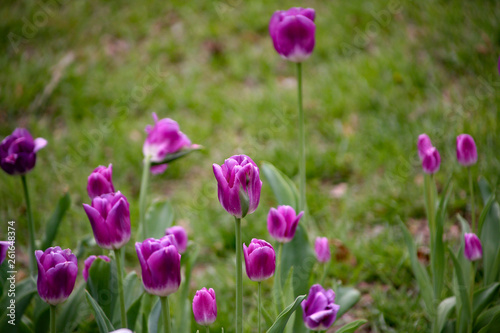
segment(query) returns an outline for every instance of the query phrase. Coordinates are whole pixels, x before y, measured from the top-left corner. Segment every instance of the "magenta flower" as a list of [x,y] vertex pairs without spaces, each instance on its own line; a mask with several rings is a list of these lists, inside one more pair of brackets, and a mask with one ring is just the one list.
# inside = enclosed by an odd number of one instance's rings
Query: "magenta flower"
[[483,254],[482,247],[481,243],[478,237],[473,233],[465,233],[464,236],[464,254],[466,258],[470,261],[475,261],[481,259]]
[[263,240],[253,239],[252,240],[248,247],[243,243],[243,250],[245,261],[246,272],[250,280],[258,282],[266,280],[274,275],[276,262],[275,253],[274,249],[271,244]]
[[208,326],[215,322],[217,315],[216,295],[213,289],[211,287],[208,291],[205,287],[197,291],[193,299],[192,308],[195,320],[198,324],[204,326]]
[[187,247],[188,239],[187,233],[183,227],[179,226],[172,226],[174,227],[167,228],[165,234],[168,235],[172,235],[176,238],[175,239],[179,253],[181,254],[185,252]]
[[77,259],[70,249],[62,250],[59,246],[47,248],[44,252],[40,250],[34,251],[38,265],[38,272],[37,287],[40,297],[46,302],[51,305],[56,305],[65,301],[70,295],[73,290],[78,272],[78,268]]
[[315,16],[315,11],[311,8],[305,8],[295,7],[285,11],[276,11],[272,16],[269,25],[269,31],[275,49],[283,58],[293,62],[301,62],[305,60],[312,54],[315,44],[315,26],[314,22]]
[[0,241],[0,265],[2,265],[2,264],[6,258],[7,252],[8,252],[8,248],[11,246],[11,242],[5,241]]
[[254,212],[257,208],[259,203],[262,184],[259,174],[259,169],[253,160],[249,157],[245,155],[235,155],[225,160],[224,164],[221,166],[213,163],[213,171],[218,184],[218,197],[221,204],[226,211],[237,218],[241,218]]
[[471,135],[466,134],[462,134],[457,136],[456,143],[456,150],[457,158],[458,162],[464,166],[470,166],[476,163],[478,158],[476,145],[474,140]]
[[108,167],[102,166],[97,167],[89,176],[88,179],[87,191],[90,198],[92,199],[96,197],[101,195],[110,193],[115,192],[114,187],[112,181],[112,163]]
[[422,161],[422,167],[424,172],[430,174],[436,173],[439,169],[441,161],[440,155],[438,151],[435,147],[431,147],[425,151]]
[[335,293],[330,289],[326,291],[321,285],[316,284],[311,287],[307,298],[301,304],[303,311],[303,318],[305,325],[308,329],[316,331],[327,330],[333,323],[336,319],[340,306],[334,303],[335,299]]
[[178,252],[174,235],[168,235],[158,239],[148,238],[141,243],[137,242],[135,245],[142,271],[142,277],[145,290],[150,294],[160,296],[167,296],[177,291],[181,282],[180,262],[181,256]]
[[330,251],[329,242],[327,238],[325,237],[317,237],[315,241],[315,250],[316,256],[318,261],[322,263],[326,263],[330,261],[331,255]]
[[129,204],[125,196],[119,192],[106,194],[93,198],[91,205],[83,204],[84,209],[88,217],[91,224],[96,242],[101,248],[110,249],[119,249],[129,241],[131,233],[130,219]]
[[276,208],[271,208],[268,214],[267,221],[267,227],[270,234],[273,238],[279,242],[283,243],[287,243],[291,241],[294,237],[298,223],[305,212],[301,211],[297,216],[295,210],[290,206],[285,205],[281,205]]
[[16,128],[11,135],[7,136],[0,144],[0,167],[7,173],[11,175],[23,175],[33,169],[36,163],[36,154],[38,151],[46,146],[47,142],[44,138],[38,138],[34,140],[28,130],[23,128]]
[[417,146],[418,146],[418,153],[421,161],[422,160],[423,160],[425,156],[426,151],[431,148],[433,147],[430,139],[427,134],[421,134],[420,136],[419,134]]
[[107,262],[110,262],[110,258],[104,255],[94,256],[96,255],[90,255],[84,262],[84,269],[82,273],[83,277],[85,281],[88,281],[89,272],[90,268],[94,261],[98,258],[103,260]]

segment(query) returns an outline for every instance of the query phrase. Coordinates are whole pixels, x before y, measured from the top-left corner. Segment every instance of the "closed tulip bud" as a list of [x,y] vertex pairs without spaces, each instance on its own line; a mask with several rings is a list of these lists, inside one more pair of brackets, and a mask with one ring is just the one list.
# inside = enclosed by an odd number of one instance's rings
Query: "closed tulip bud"
[[434,147],[431,148],[427,149],[424,154],[424,156],[422,160],[422,167],[424,172],[430,174],[432,174],[438,171],[440,166],[441,160],[438,150]]
[[305,212],[301,211],[297,216],[294,209],[291,206],[283,205],[276,208],[271,208],[268,214],[267,221],[267,227],[270,234],[274,239],[281,243],[287,243],[291,241],[294,237],[298,223]]
[[179,226],[172,226],[174,227],[167,228],[166,231],[166,235],[174,235],[177,246],[178,251],[180,254],[184,253],[187,247],[188,239],[187,233],[183,227]]
[[258,282],[266,280],[274,275],[276,262],[275,251],[271,244],[263,240],[253,239],[252,240],[248,247],[243,243],[243,250],[245,262],[246,272],[250,280]]
[[262,184],[259,174],[259,169],[253,160],[249,157],[245,155],[235,155],[225,160],[224,164],[221,166],[213,163],[213,171],[218,184],[218,197],[221,204],[226,211],[237,218],[241,218],[254,212],[257,208],[259,203]]
[[314,22],[315,16],[315,9],[295,7],[285,11],[276,11],[272,16],[269,25],[269,31],[275,49],[281,57],[293,62],[301,62],[305,60],[312,54],[315,44],[315,26]]
[[327,238],[325,237],[317,237],[315,241],[315,250],[316,256],[318,261],[322,263],[326,263],[330,261],[331,255],[330,251],[329,242]]
[[483,254],[482,247],[481,243],[478,237],[473,233],[465,233],[464,236],[464,254],[466,258],[470,261],[475,261],[481,259]]
[[421,134],[420,136],[419,134],[417,146],[418,146],[418,152],[420,160],[423,160],[425,156],[425,152],[429,149],[433,147],[430,139],[427,134]]
[[78,272],[78,268],[77,259],[70,249],[62,250],[59,246],[47,248],[44,252],[40,250],[35,251],[35,254],[38,266],[38,272],[37,287],[40,297],[46,302],[51,305],[56,305],[65,301],[70,295],[73,290]]
[[326,290],[319,284],[316,284],[311,287],[307,298],[301,304],[303,311],[303,321],[308,329],[316,331],[327,330],[333,323],[336,319],[340,306],[334,303],[335,299],[335,294],[332,289]]
[[115,192],[114,187],[112,181],[112,163],[108,167],[102,166],[97,167],[88,177],[87,191],[90,198],[92,199],[96,197],[101,195],[110,193]]
[[469,166],[474,165],[477,161],[478,156],[477,155],[477,150],[476,145],[474,140],[471,135],[466,134],[462,134],[457,136],[456,143],[456,150],[457,158],[458,162],[464,166]]
[[17,128],[0,143],[0,167],[7,173],[11,175],[23,175],[33,169],[36,163],[36,153],[41,149],[45,147],[48,142],[42,138],[33,139],[29,131],[23,128]]
[[93,198],[91,205],[83,204],[84,209],[90,221],[96,242],[101,248],[108,249],[119,249],[129,241],[131,233],[130,219],[129,204],[125,196],[119,192],[106,194]]
[[181,282],[180,262],[181,256],[178,252],[175,239],[173,235],[168,235],[158,239],[148,238],[141,243],[137,242],[135,245],[141,267],[143,283],[146,291],[150,294],[162,297],[167,296],[177,291]]
[[208,326],[212,324],[216,320],[217,314],[216,296],[214,291],[211,287],[208,291],[206,288],[201,288],[203,289],[197,291],[193,299],[192,308],[195,320],[198,324],[204,326]]
[[4,241],[0,241],[0,265],[3,263],[6,258],[7,253],[8,249],[11,245],[11,242]]
[[107,262],[110,262],[110,258],[104,255],[94,256],[96,255],[90,255],[84,262],[84,269],[82,273],[83,277],[85,281],[88,281],[89,272],[90,268],[94,261],[98,258]]

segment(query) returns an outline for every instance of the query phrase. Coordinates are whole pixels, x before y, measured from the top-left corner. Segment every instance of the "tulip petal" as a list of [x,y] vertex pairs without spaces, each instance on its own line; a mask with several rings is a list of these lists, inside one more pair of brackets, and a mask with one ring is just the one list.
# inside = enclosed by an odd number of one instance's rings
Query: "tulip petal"
[[83,204],[84,209],[90,221],[94,236],[97,244],[101,247],[108,249],[112,249],[110,238],[110,233],[104,219],[96,209],[86,204]]
[[295,16],[286,16],[280,23],[277,32],[277,41],[281,55],[287,59],[294,62],[300,62],[308,58],[314,49],[315,43],[315,25],[313,21],[302,15],[297,15]]
[[114,250],[120,248],[129,241],[131,233],[130,219],[130,215],[127,203],[124,198],[120,198],[120,200],[113,207],[109,213],[106,221],[107,227],[110,232],[110,240],[113,245]]
[[43,138],[38,138],[34,140],[34,147],[33,151],[36,153],[37,152],[41,149],[45,147],[47,144],[47,140]]

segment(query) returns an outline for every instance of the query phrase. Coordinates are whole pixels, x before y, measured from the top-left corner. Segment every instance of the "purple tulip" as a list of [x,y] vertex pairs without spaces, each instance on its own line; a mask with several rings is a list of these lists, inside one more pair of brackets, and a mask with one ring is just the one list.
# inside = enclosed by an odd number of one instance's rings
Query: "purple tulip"
[[477,161],[478,156],[477,155],[477,150],[476,145],[474,140],[471,135],[466,134],[462,134],[457,136],[456,143],[456,150],[457,158],[458,162],[464,166],[469,166],[474,165]]
[[167,228],[166,231],[166,235],[174,235],[177,246],[178,251],[180,254],[184,253],[187,247],[188,239],[187,233],[183,227],[179,226],[172,226],[174,227]]
[[311,8],[305,8],[295,7],[285,11],[276,11],[272,16],[269,25],[269,32],[276,50],[283,58],[293,62],[301,62],[305,60],[311,55],[315,45],[315,11]]
[[[167,155],[175,153],[185,148],[194,146],[186,135],[180,131],[178,123],[170,118],[166,118],[159,120],[155,112],[152,114],[155,124],[154,126],[148,125],[145,130],[147,134],[147,137],[143,146],[143,154],[150,157],[150,162],[160,162],[164,160]],[[162,164],[151,167],[151,172],[155,174],[163,173],[167,168],[168,164]]]
[[330,261],[331,255],[330,251],[329,242],[327,238],[325,237],[317,237],[315,241],[315,250],[316,256],[318,261],[322,263],[326,263]]
[[332,289],[326,290],[319,284],[316,284],[311,287],[307,298],[301,304],[303,311],[303,319],[306,327],[311,330],[315,330],[319,331],[328,329],[336,319],[340,306],[334,303],[335,299],[335,294]]
[[483,254],[482,247],[481,243],[478,237],[473,233],[465,233],[464,236],[464,243],[465,245],[464,250],[464,254],[466,258],[470,261],[475,261],[481,259]]
[[262,184],[259,175],[259,169],[253,160],[249,157],[245,155],[235,155],[225,160],[224,164],[221,166],[213,163],[213,171],[218,184],[218,197],[221,204],[226,211],[237,218],[241,218],[254,212],[257,208],[259,203]]
[[294,209],[291,206],[283,205],[276,208],[271,208],[268,214],[267,221],[267,227],[270,234],[273,238],[279,242],[283,243],[287,243],[291,241],[294,237],[298,223],[305,212],[301,211],[297,216]]
[[0,241],[0,265],[2,265],[2,264],[6,258],[7,252],[8,252],[8,248],[10,247],[12,243],[7,241]]
[[441,160],[440,155],[438,151],[435,147],[431,147],[425,151],[422,161],[422,167],[424,172],[430,174],[432,174],[438,171],[440,166]]
[[51,305],[56,305],[65,301],[70,295],[73,290],[78,272],[78,268],[77,259],[70,249],[62,250],[59,246],[47,248],[44,252],[40,250],[34,251],[38,265],[38,272],[37,287],[40,297],[46,302]]
[[33,169],[36,163],[36,154],[38,151],[46,146],[47,142],[44,138],[38,138],[34,140],[28,130],[23,128],[16,128],[11,135],[7,136],[0,144],[0,167],[7,173],[11,175],[23,175]]
[[142,271],[143,283],[146,291],[150,294],[161,296],[167,296],[177,291],[179,287],[181,280],[180,264],[181,256],[178,252],[174,235],[168,235],[158,239],[148,238],[141,243],[137,242],[135,245]]
[[99,166],[89,175],[88,180],[87,190],[88,194],[91,199],[101,195],[110,193],[115,192],[114,187],[112,181],[112,164],[108,164],[110,165],[106,168],[105,166]]
[[275,251],[271,244],[263,240],[253,239],[252,240],[248,247],[243,243],[243,250],[245,261],[246,272],[250,280],[258,282],[266,280],[274,275],[276,262]]
[[216,320],[217,314],[216,296],[214,291],[211,287],[208,291],[205,287],[197,291],[193,299],[192,308],[195,320],[198,324],[204,326],[208,326],[212,324]]
[[94,256],[96,255],[90,255],[84,262],[84,269],[82,273],[83,277],[85,281],[88,281],[89,272],[90,268],[94,261],[98,258],[103,260],[107,262],[110,262],[110,258],[104,255]]
[[131,232],[129,204],[125,196],[119,192],[106,194],[93,198],[91,205],[83,204],[84,209],[88,217],[91,224],[96,242],[101,248],[110,249],[119,249],[129,241]]
[[425,156],[425,152],[429,149],[433,147],[430,139],[428,135],[426,134],[421,134],[420,136],[419,134],[417,146],[418,146],[418,152],[420,160],[423,160]]

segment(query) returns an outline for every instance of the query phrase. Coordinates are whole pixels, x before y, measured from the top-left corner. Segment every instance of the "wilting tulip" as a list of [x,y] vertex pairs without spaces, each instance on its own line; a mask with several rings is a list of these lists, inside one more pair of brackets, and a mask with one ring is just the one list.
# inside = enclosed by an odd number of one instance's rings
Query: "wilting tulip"
[[263,240],[253,239],[252,240],[248,247],[243,243],[243,250],[245,262],[246,272],[250,280],[258,282],[266,280],[274,275],[276,262],[275,253],[274,249],[271,244]]
[[[181,131],[177,122],[169,118],[158,120],[156,113],[152,114],[155,123],[154,126],[148,125],[145,130],[147,134],[147,137],[143,146],[143,152],[144,156],[150,156],[150,162],[160,162],[164,160],[167,155],[175,153],[187,147],[193,147],[189,138]],[[156,165],[151,167],[151,172],[156,174],[164,172],[167,168],[167,164]]]
[[315,9],[295,7],[285,11],[276,11],[272,16],[269,25],[269,32],[276,50],[283,58],[293,62],[301,62],[305,60],[311,55],[315,45],[315,26],[314,22],[315,16]]
[[418,146],[418,153],[421,161],[422,160],[423,160],[425,156],[425,152],[429,149],[433,147],[430,139],[427,134],[421,134],[420,136],[419,134],[417,146]]
[[137,242],[135,245],[142,271],[143,283],[146,291],[150,294],[161,296],[167,296],[177,291],[181,282],[180,263],[181,256],[178,252],[175,239],[173,235],[168,235],[158,239],[148,238],[141,243]]
[[301,304],[303,311],[303,319],[306,327],[311,330],[319,331],[328,329],[336,319],[340,306],[334,303],[335,299],[335,294],[332,289],[326,290],[319,284],[315,284],[310,289],[307,299],[302,302]]
[[177,246],[178,251],[180,254],[184,253],[187,247],[188,239],[187,233],[186,232],[184,228],[180,226],[172,226],[174,227],[167,228],[166,231],[166,235],[174,235]]
[[302,210],[297,216],[294,209],[291,206],[283,205],[276,208],[271,208],[268,214],[267,221],[267,227],[270,234],[273,238],[279,242],[283,243],[287,243],[291,241],[294,237],[296,230],[298,224],[304,213]]
[[476,163],[478,158],[476,145],[474,140],[471,135],[466,134],[462,134],[457,136],[456,143],[456,150],[457,158],[458,162],[464,166],[468,166],[472,165]]
[[23,175],[33,169],[36,163],[36,154],[38,151],[46,146],[47,142],[44,138],[38,138],[34,140],[28,130],[23,128],[17,128],[0,143],[0,167],[7,173],[11,175]]
[[208,326],[215,322],[217,315],[216,295],[213,289],[211,287],[208,291],[206,288],[201,288],[203,289],[197,291],[193,299],[192,308],[195,320],[198,324],[204,326]]
[[130,219],[129,204],[125,196],[119,192],[106,194],[93,198],[91,205],[83,204],[83,206],[91,224],[96,242],[101,247],[107,249],[119,249],[129,241],[131,233]]
[[473,233],[465,233],[464,236],[464,254],[466,258],[470,261],[475,261],[481,259],[483,254],[482,247],[481,243],[478,237]]
[[226,211],[237,218],[241,218],[254,212],[257,208],[259,203],[262,184],[259,175],[259,169],[253,160],[249,157],[245,155],[235,155],[225,160],[224,164],[221,166],[213,163],[213,171],[218,184],[218,197],[221,204]]
[[5,241],[0,241],[0,265],[3,263],[6,258],[7,253],[8,249],[11,245],[11,242]]
[[110,193],[115,192],[114,187],[112,181],[112,163],[108,167],[102,166],[97,167],[89,176],[88,179],[87,191],[90,198],[93,199],[93,198],[101,195]]
[[424,172],[429,174],[433,174],[439,170],[441,160],[440,155],[438,151],[435,147],[431,147],[425,151],[424,156],[422,160],[422,167]]
[[99,258],[107,262],[110,262],[110,258],[104,255],[94,256],[96,255],[90,255],[84,262],[84,269],[82,273],[83,277],[85,281],[88,281],[89,271],[91,266],[96,259]]
[[322,263],[326,263],[330,261],[331,255],[330,251],[329,242],[327,238],[325,237],[317,237],[315,241],[315,250],[316,256],[318,261]]
[[56,305],[65,301],[70,295],[73,290],[78,272],[78,268],[77,259],[70,249],[62,250],[59,246],[47,248],[44,252],[40,250],[34,251],[38,265],[38,272],[37,287],[40,297],[46,302],[51,305]]

